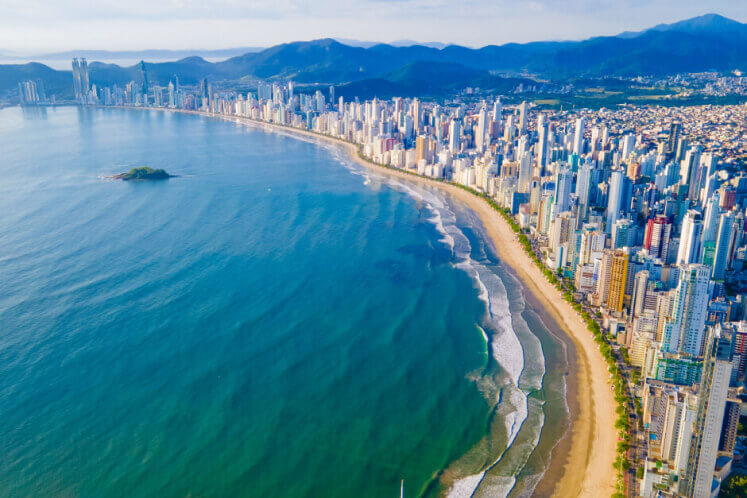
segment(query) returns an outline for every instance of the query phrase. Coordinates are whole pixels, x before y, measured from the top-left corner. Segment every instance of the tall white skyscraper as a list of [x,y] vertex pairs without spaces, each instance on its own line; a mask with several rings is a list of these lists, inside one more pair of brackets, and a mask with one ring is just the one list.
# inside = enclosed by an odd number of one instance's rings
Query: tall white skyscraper
[[580,206],[588,206],[590,197],[592,167],[588,164],[584,164],[579,167],[577,177],[576,195],[577,195]]
[[674,292],[674,297],[671,316],[665,320],[661,350],[670,353],[683,353],[698,357],[702,350],[707,309],[709,298],[708,287],[711,270],[708,266],[697,264],[683,265],[680,271],[678,284]]
[[539,140],[536,151],[537,159],[537,165],[543,173],[547,163],[548,149],[548,125],[544,118],[544,114],[540,114],[537,125],[538,138]]
[[460,124],[459,120],[453,118],[449,126],[449,148],[453,155],[454,154],[458,153],[460,149],[460,135],[461,131]]
[[585,122],[584,118],[579,118],[576,120],[575,129],[573,147],[573,153],[580,155],[583,151],[583,142],[584,138]]
[[519,126],[520,134],[523,134],[526,129],[526,118],[528,111],[528,105],[526,101],[523,101],[519,108]]
[[607,217],[605,231],[610,234],[615,223],[620,218],[623,213],[627,211],[629,206],[623,204],[628,200],[628,192],[630,184],[630,180],[623,174],[622,170],[619,169],[612,172],[609,181],[609,188],[607,208]]
[[705,207],[705,215],[703,221],[703,228],[702,239],[703,243],[713,241],[715,241],[720,219],[720,206],[719,208],[720,197],[718,193],[714,193],[707,201]]
[[411,109],[413,121],[414,129],[416,134],[419,134],[420,132],[422,120],[422,115],[421,104],[419,100],[415,98],[412,103]]
[[533,168],[532,157],[530,153],[526,152],[521,155],[520,161],[518,185],[518,191],[521,193],[525,193],[529,192],[532,178],[533,176]]
[[676,263],[680,265],[699,262],[700,246],[700,242],[702,230],[702,223],[701,214],[696,210],[688,210],[683,220],[680,242]]
[[622,142],[622,157],[623,161],[627,160],[632,153],[635,147],[635,138],[632,134],[628,134],[623,137]]
[[573,175],[569,169],[563,168],[557,173],[555,188],[555,199],[556,213],[561,213],[570,209],[570,199],[572,187]]
[[475,146],[479,152],[483,152],[485,147],[485,142],[487,127],[487,111],[485,107],[482,107],[479,112],[478,117],[478,121],[476,133],[475,138]]
[[689,199],[694,199],[694,192],[696,191],[698,183],[698,174],[700,163],[701,146],[693,145],[686,153],[681,165],[680,170],[681,183],[687,190]]
[[502,104],[500,100],[500,98],[499,98],[494,102],[493,111],[493,120],[499,123],[501,122],[502,114]]
[[699,401],[697,417],[694,426],[693,440],[691,445],[686,482],[687,486],[686,495],[698,498],[709,498],[711,493],[718,450],[732,369],[732,347],[730,338],[721,336],[717,327],[710,335],[705,354],[703,370],[698,395]]

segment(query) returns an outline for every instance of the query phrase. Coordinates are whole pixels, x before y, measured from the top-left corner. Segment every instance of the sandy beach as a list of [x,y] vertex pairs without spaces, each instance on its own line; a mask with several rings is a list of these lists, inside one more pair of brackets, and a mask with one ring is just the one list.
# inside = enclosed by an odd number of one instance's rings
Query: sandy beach
[[457,186],[375,164],[359,157],[358,146],[342,140],[306,131],[235,116],[223,116],[193,111],[177,111],[240,122],[244,122],[268,129],[325,141],[347,148],[352,159],[365,167],[380,173],[435,187],[466,205],[480,218],[502,261],[510,267],[536,299],[554,319],[573,343],[575,354],[570,356],[569,391],[569,407],[571,411],[571,428],[554,450],[550,467],[535,491],[538,495],[565,497],[600,497],[613,495],[615,488],[615,472],[613,465],[616,455],[617,431],[613,425],[616,418],[614,394],[610,386],[608,367],[585,324],[580,316],[547,279],[526,253],[508,223],[483,199]]

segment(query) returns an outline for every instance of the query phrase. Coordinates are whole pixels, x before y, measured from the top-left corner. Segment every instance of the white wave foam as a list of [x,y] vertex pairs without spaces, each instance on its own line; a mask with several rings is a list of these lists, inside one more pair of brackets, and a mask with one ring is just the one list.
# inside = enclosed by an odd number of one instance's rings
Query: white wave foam
[[457,480],[448,491],[448,498],[468,498],[472,497],[485,475],[485,470],[483,472]]
[[[541,363],[542,374],[527,383],[522,377],[525,367],[525,350],[513,326],[507,291],[500,277],[483,264],[477,262],[471,258],[472,248],[468,237],[457,224],[456,215],[444,198],[426,187],[400,181],[394,177],[374,172],[351,160],[343,149],[336,145],[304,137],[304,141],[313,142],[331,152],[334,158],[352,173],[363,176],[365,185],[369,185],[374,179],[403,192],[424,204],[433,215],[426,220],[432,223],[442,237],[438,240],[448,246],[457,260],[455,266],[467,272],[476,284],[480,298],[485,304],[494,333],[489,338],[484,329],[480,329],[494,359],[506,372],[511,381],[511,386],[505,386],[508,393],[500,403],[505,407],[504,420],[507,433],[507,449],[512,446],[528,415],[528,395],[519,384],[540,388],[544,371],[544,359],[539,341],[529,330],[525,322],[521,319],[527,333],[523,335],[530,343],[532,337],[536,342],[531,349],[532,357]],[[448,492],[449,498],[472,497],[485,480],[486,472],[501,461],[502,455],[483,471],[457,480]],[[517,481],[513,477],[507,478],[500,483],[492,475],[486,488],[491,496],[507,496]],[[478,252],[481,257],[488,258],[484,247],[480,247]],[[527,456],[536,445],[536,440],[529,450]],[[488,238],[485,243],[491,243]]]

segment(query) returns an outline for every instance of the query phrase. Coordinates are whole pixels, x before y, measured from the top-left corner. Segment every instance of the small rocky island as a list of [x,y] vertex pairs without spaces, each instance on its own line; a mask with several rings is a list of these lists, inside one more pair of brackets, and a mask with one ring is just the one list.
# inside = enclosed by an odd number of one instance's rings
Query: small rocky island
[[160,180],[174,177],[176,175],[171,175],[162,169],[155,169],[148,167],[136,167],[127,172],[115,175],[111,178],[127,181],[148,180]]

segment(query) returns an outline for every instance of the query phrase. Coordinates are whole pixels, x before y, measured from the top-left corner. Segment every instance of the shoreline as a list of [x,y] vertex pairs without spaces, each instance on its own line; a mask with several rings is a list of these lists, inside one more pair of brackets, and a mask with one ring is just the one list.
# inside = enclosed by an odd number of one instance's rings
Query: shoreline
[[559,340],[574,347],[568,349],[567,401],[570,414],[570,427],[551,450],[551,463],[535,489],[535,493],[543,496],[574,497],[579,496],[595,497],[612,495],[615,491],[616,474],[613,465],[616,455],[617,431],[612,423],[616,419],[614,393],[610,386],[608,367],[582,318],[547,279],[524,250],[510,226],[484,199],[456,185],[394,168],[376,164],[362,157],[357,144],[309,131],[239,116],[214,114],[198,111],[157,108],[140,108],[145,109],[177,112],[249,124],[346,147],[353,161],[373,171],[437,188],[470,209],[481,221],[500,259],[521,282],[531,297],[555,322],[565,335]]

